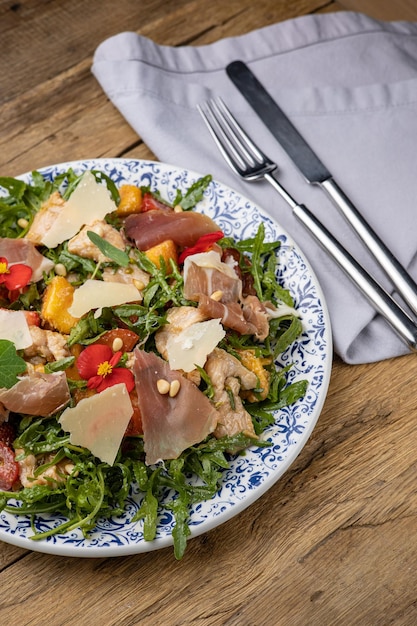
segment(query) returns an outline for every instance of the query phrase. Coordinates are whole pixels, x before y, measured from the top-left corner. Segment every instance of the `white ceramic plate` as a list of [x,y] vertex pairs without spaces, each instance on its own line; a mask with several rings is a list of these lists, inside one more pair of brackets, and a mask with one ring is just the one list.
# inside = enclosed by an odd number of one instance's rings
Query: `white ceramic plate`
[[[327,393],[332,361],[332,344],[329,318],[324,298],[316,277],[304,256],[288,234],[263,210],[231,189],[213,181],[196,209],[213,218],[226,235],[239,239],[245,239],[255,235],[259,222],[264,221],[267,240],[280,240],[278,280],[291,291],[303,321],[303,335],[280,357],[281,364],[294,363],[289,375],[289,381],[307,379],[309,383],[307,394],[303,399],[277,413],[275,423],[266,433],[271,446],[263,448],[252,447],[245,455],[236,458],[224,475],[221,488],[211,500],[195,505],[190,512],[191,537],[204,533],[231,518],[253,503],[273,485],[289,467],[303,448],[317,421]],[[170,512],[164,512],[160,520],[156,539],[150,543],[143,540],[142,522],[134,523],[130,521],[137,510],[140,494],[132,493],[123,516],[101,520],[87,540],[80,531],[55,535],[41,541],[32,541],[31,519],[26,516],[16,516],[4,512],[0,514],[0,540],[27,549],[59,555],[82,557],[112,557],[150,551],[171,545],[174,521]],[[152,189],[158,189],[165,198],[173,200],[177,187],[184,191],[202,175],[157,162],[122,159],[99,159],[64,163],[41,169],[42,174],[51,179],[71,167],[78,172],[88,169],[97,169],[105,172],[117,184],[128,182],[143,185],[150,185]],[[40,531],[45,531],[64,521],[63,516],[39,516],[35,527]],[[30,181],[30,173],[20,177]]]

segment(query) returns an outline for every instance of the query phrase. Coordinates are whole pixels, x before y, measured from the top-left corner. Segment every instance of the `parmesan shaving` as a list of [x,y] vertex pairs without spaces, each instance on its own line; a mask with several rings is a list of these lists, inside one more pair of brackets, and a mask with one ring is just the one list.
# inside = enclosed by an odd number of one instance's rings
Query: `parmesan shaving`
[[198,322],[184,329],[178,334],[169,337],[167,343],[167,351],[169,364],[171,369],[182,370],[185,372],[190,372],[196,368],[196,366],[203,367],[206,361],[207,357],[224,337],[226,333],[219,318],[202,322]]
[[16,350],[24,349],[30,347],[33,342],[25,315],[23,311],[15,311],[3,309],[0,309],[0,339],[8,340],[14,343]]
[[81,286],[74,291],[73,301],[68,311],[74,318],[80,318],[86,313],[93,309],[97,309],[101,310],[104,307],[109,307],[142,300],[142,295],[133,284],[128,284],[112,282],[108,282],[92,279],[87,279]]
[[75,407],[66,409],[62,414],[59,421],[63,429],[70,434],[70,440],[71,444],[85,447],[94,455],[104,462],[113,465],[125,432],[133,412],[132,404],[125,384],[121,383],[110,387],[97,394],[81,400]]
[[93,175],[90,171],[86,171],[83,175],[78,185],[70,197],[60,209],[49,230],[42,236],[41,243],[50,248],[54,248],[62,242],[71,238],[78,233],[81,227],[86,224],[90,224],[97,220],[103,220],[107,214],[116,210],[116,206],[107,187],[98,183]]

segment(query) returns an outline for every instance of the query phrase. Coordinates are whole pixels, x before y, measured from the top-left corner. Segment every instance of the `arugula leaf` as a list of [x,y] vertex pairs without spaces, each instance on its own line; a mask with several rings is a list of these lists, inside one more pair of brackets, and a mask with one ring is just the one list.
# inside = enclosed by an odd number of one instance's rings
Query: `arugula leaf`
[[22,199],[27,186],[25,182],[11,177],[0,177],[0,186],[8,191],[10,196],[18,200]]
[[44,368],[46,373],[51,373],[65,370],[69,367],[74,364],[75,360],[75,356],[69,356],[71,357],[66,357],[56,361],[46,364]]
[[204,192],[212,180],[212,175],[208,175],[201,178],[194,183],[187,191],[184,196],[180,197],[177,193],[176,204],[180,204],[183,210],[189,210],[193,208],[203,197]]
[[126,253],[105,240],[96,233],[92,231],[87,231],[87,235],[94,245],[96,245],[99,249],[104,255],[112,260],[119,265],[126,268],[129,264],[129,257]]
[[0,388],[6,388],[8,389],[14,386],[18,381],[17,375],[25,372],[27,367],[26,363],[22,358],[18,356],[14,343],[4,339],[0,339]]

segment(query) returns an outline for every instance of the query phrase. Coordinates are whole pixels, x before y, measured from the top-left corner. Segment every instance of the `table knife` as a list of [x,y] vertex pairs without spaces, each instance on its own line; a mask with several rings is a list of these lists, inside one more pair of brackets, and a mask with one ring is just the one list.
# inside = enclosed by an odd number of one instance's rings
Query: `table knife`
[[417,284],[363,217],[335,180],[330,172],[268,92],[245,63],[239,60],[231,63],[225,68],[229,77],[284,149],[309,183],[318,184],[328,195],[393,283],[398,293],[417,316]]

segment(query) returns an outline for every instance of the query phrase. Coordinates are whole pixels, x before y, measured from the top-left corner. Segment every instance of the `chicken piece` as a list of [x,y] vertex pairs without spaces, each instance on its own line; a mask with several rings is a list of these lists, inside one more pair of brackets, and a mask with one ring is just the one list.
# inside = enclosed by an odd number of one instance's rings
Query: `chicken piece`
[[207,318],[198,308],[190,306],[183,306],[179,307],[174,307],[169,310],[167,314],[167,324],[162,327],[155,335],[155,342],[157,349],[164,359],[168,361],[167,345],[168,339],[172,336],[177,336],[184,330],[194,324],[200,322],[205,321]]
[[30,228],[25,237],[27,239],[36,245],[41,244],[43,237],[49,230],[65,204],[65,201],[57,190],[51,194],[51,195],[41,206],[41,208],[35,216]]
[[[44,455],[37,457],[31,454],[26,456],[21,460],[17,461],[19,468],[19,478],[21,483],[24,488],[30,488],[36,485],[47,485],[54,488],[65,482],[74,469],[72,462],[67,458],[62,459],[59,463],[51,466],[41,473],[35,478],[35,470],[41,465],[46,464],[51,462],[54,456],[53,454]],[[22,449],[16,449],[16,457],[24,453]]]
[[42,329],[34,325],[30,325],[29,330],[33,341],[32,345],[24,350],[24,358],[29,360],[33,363],[50,362],[62,359],[70,356],[70,352],[67,345],[67,337],[58,332]]
[[213,401],[220,415],[217,427],[214,432],[215,437],[232,436],[242,432],[251,437],[257,438],[250,415],[246,410],[239,395],[241,390],[255,389],[258,381],[256,374],[244,367],[238,359],[221,349],[216,348],[209,356],[205,365],[205,369],[213,385],[214,393]]
[[[176,307],[169,310],[167,316],[167,324],[155,333],[155,343],[158,350],[165,360],[169,360],[167,348],[167,344],[170,337],[179,335],[185,329],[198,322],[204,321],[208,318],[196,307],[186,306]],[[202,379],[200,373],[197,368],[189,372],[183,372],[181,369],[183,375],[198,387]]]
[[115,282],[127,284],[135,283],[139,290],[140,286],[139,283],[144,287],[149,283],[150,275],[135,265],[131,264],[128,268],[123,268],[121,267],[116,270],[110,267],[104,268],[102,274],[104,282]]
[[86,225],[81,229],[79,233],[69,240],[68,245],[68,251],[73,254],[76,254],[84,258],[89,258],[99,262],[104,262],[109,260],[90,239],[87,234],[87,231],[91,231],[97,234],[103,239],[117,248],[121,250],[125,250],[125,243],[119,231],[114,228],[103,220],[95,220],[92,224]]

